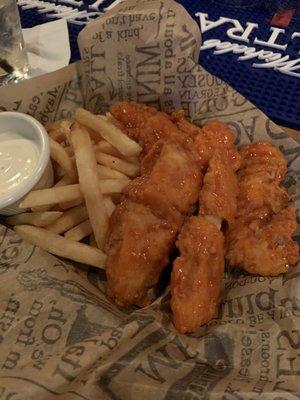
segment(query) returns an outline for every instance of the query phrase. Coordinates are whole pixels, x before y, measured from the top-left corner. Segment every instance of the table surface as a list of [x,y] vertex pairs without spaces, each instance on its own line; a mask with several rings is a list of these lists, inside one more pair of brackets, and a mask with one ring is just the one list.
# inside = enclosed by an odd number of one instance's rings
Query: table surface
[[[229,53],[214,56],[214,49],[201,51],[200,63],[210,72],[231,85],[277,123],[299,131],[300,127],[300,104],[299,100],[300,88],[300,78],[293,77],[279,72],[270,68],[252,68],[253,60],[238,62],[235,54]],[[271,28],[269,20],[277,9],[278,0],[266,0],[212,0],[198,1],[192,0],[176,0],[181,3],[195,20],[200,25],[198,14],[199,12],[207,14],[210,20],[215,21],[222,16],[232,18],[244,27],[249,21],[258,25],[251,34],[248,45],[253,46],[257,35],[261,39],[265,40],[269,37]],[[28,28],[48,21],[53,20],[53,11],[48,11],[42,7],[58,7],[67,6],[72,10],[78,8],[79,12],[88,14],[86,22],[83,17],[77,18],[71,16],[67,18],[69,31],[70,43],[72,52],[71,62],[75,61],[80,58],[77,43],[77,36],[89,19],[93,19],[121,0],[77,0],[74,5],[71,0],[38,0],[34,2],[30,0],[18,0],[20,9],[22,26]],[[286,43],[286,50],[275,50],[283,56],[287,56],[291,59],[299,59],[300,40],[291,40],[293,33],[300,30],[300,0],[292,0],[297,9],[288,26],[280,35],[281,44]],[[212,38],[217,38],[223,41],[228,40],[227,31],[230,25],[222,24],[203,33],[203,41]],[[271,48],[254,44],[259,49],[271,50]],[[55,11],[58,17],[60,11]],[[80,3],[80,7],[76,6]]]

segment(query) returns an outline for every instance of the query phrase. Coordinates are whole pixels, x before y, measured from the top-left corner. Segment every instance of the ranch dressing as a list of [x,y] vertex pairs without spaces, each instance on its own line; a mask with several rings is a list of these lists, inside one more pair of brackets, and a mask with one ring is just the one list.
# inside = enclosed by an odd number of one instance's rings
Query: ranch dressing
[[36,167],[38,159],[38,148],[34,141],[17,133],[8,131],[6,132],[0,133],[0,195],[8,194],[9,192],[14,190],[20,183],[22,183],[32,175]]

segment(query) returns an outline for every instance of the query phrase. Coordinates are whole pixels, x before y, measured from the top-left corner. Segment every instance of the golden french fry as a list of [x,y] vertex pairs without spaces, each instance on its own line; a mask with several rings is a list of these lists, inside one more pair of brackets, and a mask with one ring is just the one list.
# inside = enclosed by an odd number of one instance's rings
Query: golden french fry
[[60,217],[61,217],[63,213],[58,211],[48,211],[44,212],[40,212],[26,213],[19,214],[6,218],[6,222],[10,225],[14,226],[15,225],[21,225],[28,224],[40,227],[42,227],[52,223]]
[[103,179],[128,179],[128,177],[124,174],[118,171],[102,165],[98,164],[97,165],[98,178]]
[[110,196],[110,197],[114,204],[118,204],[120,202],[122,195],[121,193],[112,193]]
[[118,126],[119,122],[118,121],[110,112],[106,112],[106,120],[111,123],[117,126]]
[[113,212],[115,208],[115,205],[111,198],[107,196],[104,196],[104,201],[105,205],[108,215],[108,216],[112,216],[111,215]]
[[134,177],[138,175],[140,170],[138,166],[129,162],[107,154],[96,151],[95,155],[98,163],[116,170],[130,177]]
[[125,156],[122,154],[115,148],[109,143],[106,141],[104,140],[95,145],[95,151],[99,151],[99,152],[111,155],[121,159],[123,159],[131,163],[139,165],[139,158],[136,156]]
[[127,156],[132,156],[137,155],[142,151],[141,147],[137,143],[132,140],[118,128],[114,125],[107,121],[93,114],[88,111],[81,108],[78,108],[75,113],[75,119],[80,123],[96,132],[103,138],[112,145],[124,155]]
[[73,179],[69,176],[68,175],[64,175],[54,186],[55,187],[59,187],[73,184],[74,183]]
[[89,217],[98,247],[103,248],[104,246],[106,233],[108,228],[108,215],[106,210],[103,196],[100,189],[97,168],[97,164],[93,147],[88,131],[77,123],[74,123],[71,128],[70,140],[73,148],[78,172],[80,189],[84,197]]
[[93,233],[93,230],[89,219],[87,219],[66,232],[65,231],[64,237],[71,240],[78,241],[79,241]]
[[59,203],[59,207],[60,206],[62,210],[68,210],[80,205],[83,205],[84,203],[84,199],[85,198],[81,197],[74,200],[63,202]]
[[104,179],[102,180],[98,180],[102,194],[106,194],[121,193],[125,187],[129,184],[130,180],[128,179]]
[[[72,184],[73,183],[71,178],[67,175],[65,175],[53,186],[56,187],[63,186]],[[39,212],[48,211],[53,208],[53,207],[52,203],[51,205],[47,205],[41,206],[32,207],[31,210],[33,212]]]
[[47,226],[46,225],[46,229],[58,234],[62,233],[72,228],[88,218],[87,208],[83,205],[79,206],[75,207],[63,213],[63,215],[53,223]]
[[32,191],[26,196],[20,204],[20,208],[30,208],[38,206],[47,205],[52,205],[67,201],[76,200],[83,197],[79,188],[79,184],[74,184],[72,185],[62,186],[49,188],[47,189],[43,189]]
[[55,162],[61,166],[61,167],[70,178],[74,181],[76,181],[77,177],[77,172],[75,167],[70,157],[66,151],[65,148],[55,141],[50,138],[49,137],[50,145],[50,153],[51,157]]
[[64,148],[67,154],[68,154],[71,158],[74,154],[73,150],[71,146],[67,146]]
[[140,167],[140,162],[138,156],[132,156],[130,157],[126,157],[126,160],[129,162],[138,166],[139,169]]
[[47,230],[43,228],[26,225],[19,225],[14,227],[14,229],[19,236],[24,240],[52,254],[85,264],[94,266],[100,268],[104,268],[106,256],[101,250],[82,243],[74,242]]
[[52,163],[54,174],[54,178],[56,183],[60,179],[65,176],[65,170],[57,163],[53,160],[52,159]]
[[65,130],[69,130],[72,123],[72,121],[67,119],[61,119],[63,120],[58,120],[54,122],[52,122],[46,125],[46,130],[49,131],[59,130],[63,131]]
[[[86,203],[86,200],[80,189],[79,184],[74,184],[58,187],[54,187],[47,189],[42,189],[33,191],[28,194],[19,205],[20,208],[31,208],[39,206],[60,204],[60,206],[65,204],[67,202],[80,202],[79,204],[83,203],[84,199]],[[97,176],[97,184],[90,188],[96,191],[100,191],[100,194],[106,194],[121,193],[124,187],[129,183],[129,179],[107,179],[99,180]],[[97,174],[97,168],[96,170],[96,176]]]
[[60,143],[66,140],[67,139],[71,124],[72,124],[72,120],[60,120],[53,123],[48,124],[46,128],[48,132],[48,135],[54,140]]
[[91,234],[89,238],[89,245],[93,247],[97,247],[97,245],[94,234]]

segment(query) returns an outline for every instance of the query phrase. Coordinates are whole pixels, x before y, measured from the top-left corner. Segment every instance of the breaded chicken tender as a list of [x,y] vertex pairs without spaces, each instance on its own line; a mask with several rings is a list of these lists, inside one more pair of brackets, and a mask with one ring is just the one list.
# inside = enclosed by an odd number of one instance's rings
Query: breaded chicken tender
[[194,332],[201,326],[213,318],[216,312],[224,269],[224,239],[222,234],[214,224],[208,221],[202,216],[190,217],[183,226],[178,238],[177,245],[180,251],[180,256],[175,260],[171,277],[171,306],[173,314],[173,321],[176,328],[180,333],[190,332]]
[[143,155],[148,153],[152,146],[160,139],[173,139],[177,141],[182,141],[187,140],[188,143],[189,141],[188,135],[186,135],[176,127],[176,126],[171,120],[169,115],[159,111],[154,108],[132,102],[117,102],[110,107],[110,113],[121,123],[124,130],[128,135],[130,137],[138,142],[143,149]]
[[236,212],[237,204],[238,184],[236,175],[232,168],[232,165],[228,157],[227,153],[220,149],[217,149],[209,161],[209,165],[203,181],[203,186],[199,196],[200,206],[200,214],[214,216],[229,222],[233,221]]
[[199,166],[193,158],[192,154],[183,147],[178,142],[170,141],[158,141],[155,146],[160,149],[154,158],[152,166],[148,166],[148,172],[132,181],[127,187],[124,193],[133,200],[148,205],[153,210],[160,210],[167,209],[167,212],[175,210],[184,215],[189,214],[193,211],[194,204],[197,202],[201,183],[202,183],[202,175],[200,171]]
[[292,240],[292,236],[296,228],[295,208],[292,206],[288,206],[272,216],[268,221],[262,219],[254,220],[248,224],[240,220],[237,220],[229,226],[229,230],[226,236],[226,249],[227,247],[226,257],[230,264],[241,268],[252,274],[256,274],[264,276],[275,276],[287,272],[291,266],[295,265],[299,259],[299,248],[297,243]]
[[239,174],[241,178],[247,175],[259,175],[263,181],[275,181],[280,182],[285,176],[287,169],[287,163],[283,155],[279,149],[269,142],[265,141],[259,141],[246,146],[242,147],[240,151],[241,161],[241,170]]
[[106,266],[106,272],[108,281],[107,290],[108,296],[114,300],[119,306],[127,306],[132,304],[141,305],[145,305],[147,301],[147,290],[156,284],[162,270],[168,263],[170,253],[174,246],[177,234],[177,226],[169,221],[165,220],[154,215],[149,208],[141,204],[137,204],[125,198],[116,208],[110,220],[110,225],[106,245],[106,251],[108,256]]
[[235,139],[233,133],[226,124],[218,121],[212,121],[205,124],[201,129],[201,133],[196,136],[194,142],[194,150],[198,157],[203,168],[206,168],[210,160],[214,153],[218,149],[224,151],[226,150],[233,169],[235,172],[240,166],[240,156],[234,144]]

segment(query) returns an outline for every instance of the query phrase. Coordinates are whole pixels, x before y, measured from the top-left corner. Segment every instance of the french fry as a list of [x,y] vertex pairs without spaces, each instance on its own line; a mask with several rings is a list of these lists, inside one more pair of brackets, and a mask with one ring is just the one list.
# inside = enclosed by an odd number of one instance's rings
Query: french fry
[[[74,184],[58,187],[54,187],[46,189],[43,189],[32,191],[23,199],[19,206],[21,208],[33,208],[39,206],[60,204],[61,205],[66,205],[67,202],[72,202],[81,204],[86,200],[83,195],[80,189],[79,184]],[[98,178],[97,183],[92,188],[93,190],[98,192],[98,187],[101,194],[106,194],[121,193],[125,186],[129,183],[129,179],[107,179],[99,180]]]
[[103,179],[128,179],[128,177],[124,174],[120,172],[105,166],[97,164],[97,166],[98,178]]
[[71,185],[57,187],[54,187],[46,189],[43,189],[32,191],[26,196],[20,204],[20,208],[30,208],[38,206],[47,205],[52,205],[67,201],[76,200],[82,197],[78,184]]
[[74,183],[73,179],[69,176],[68,175],[64,175],[54,186],[55,187],[59,187],[73,184]]
[[72,121],[70,120],[60,120],[55,122],[48,124],[46,128],[48,132],[48,135],[54,140],[60,143],[66,140],[69,132]]
[[105,196],[104,197],[104,201],[105,205],[108,215],[108,216],[112,216],[111,215],[113,212],[115,208],[115,205],[112,200],[111,197]]
[[89,238],[89,245],[93,247],[97,247],[97,245],[94,234],[91,234]]
[[26,213],[19,214],[6,218],[6,222],[10,225],[14,226],[17,225],[21,225],[28,224],[40,227],[42,227],[52,223],[60,217],[61,217],[63,213],[58,211],[48,211],[44,212],[40,212]]
[[80,189],[84,197],[89,217],[98,247],[103,249],[108,226],[108,215],[106,210],[103,196],[100,189],[97,171],[97,164],[93,147],[88,131],[77,123],[74,123],[71,128],[70,140],[74,151],[78,173]]
[[65,139],[65,135],[62,131],[56,130],[52,130],[48,131],[48,136],[54,140],[59,143],[63,142]]
[[45,227],[48,231],[49,230],[54,233],[60,234],[65,232],[70,229],[79,224],[88,218],[87,208],[83,205],[82,205],[75,207],[63,213],[63,215],[53,223]]
[[[71,178],[67,175],[64,175],[54,186],[54,187],[58,187],[72,184],[73,183]],[[50,211],[48,210],[52,209],[53,205],[51,204],[52,205],[48,205],[32,207],[31,210],[33,212],[37,212]]]
[[94,143],[98,143],[98,142],[103,140],[103,138],[98,134],[100,133],[93,131],[95,130],[88,128],[90,127],[86,127],[86,128],[89,133],[89,135],[91,139]]
[[116,170],[130,177],[134,177],[138,175],[139,171],[139,167],[137,165],[130,163],[129,162],[107,154],[96,151],[95,155],[98,163]]
[[59,207],[60,206],[62,210],[68,210],[80,205],[83,205],[84,203],[84,198],[82,197],[80,197],[74,200],[63,202],[59,203]]
[[95,145],[95,151],[98,151],[102,153],[108,154],[114,156],[118,158],[124,159],[129,162],[135,164],[139,165],[139,160],[137,156],[125,156],[122,154],[115,148],[109,143],[106,141],[104,140]]
[[67,146],[64,148],[67,154],[68,154],[71,158],[74,154],[73,150],[71,146]]
[[114,204],[118,204],[120,202],[122,195],[121,193],[114,193],[110,195],[110,197]]
[[65,172],[63,168],[57,163],[53,160],[52,159],[52,164],[54,173],[54,177],[55,181],[57,181],[61,179],[65,174]]
[[102,194],[122,193],[123,189],[129,184],[130,180],[128,179],[105,179],[103,180],[99,180],[100,188]]
[[87,219],[71,229],[66,232],[65,231],[64,237],[71,240],[78,241],[79,241],[93,233],[93,230],[89,219]]
[[56,163],[60,165],[65,172],[73,181],[76,181],[77,177],[77,172],[75,167],[70,157],[66,151],[64,147],[55,141],[53,139],[49,138],[50,142],[50,153],[51,157]]
[[101,250],[94,247],[67,239],[43,228],[26,225],[19,225],[14,227],[14,229],[19,236],[26,241],[44,250],[57,256],[65,258],[85,264],[94,266],[98,268],[104,268],[106,256]]
[[94,130],[96,132],[103,138],[112,145],[118,150],[125,156],[136,156],[141,152],[141,148],[136,142],[132,140],[118,128],[114,125],[107,121],[93,114],[88,111],[81,108],[78,108],[75,113],[75,118],[78,122],[87,127]]

